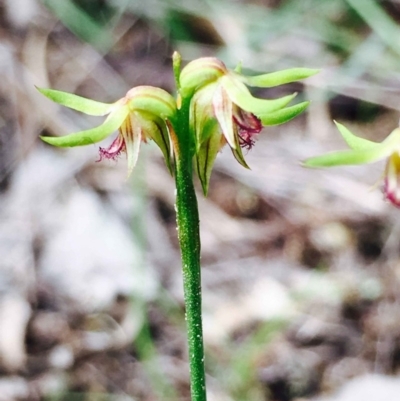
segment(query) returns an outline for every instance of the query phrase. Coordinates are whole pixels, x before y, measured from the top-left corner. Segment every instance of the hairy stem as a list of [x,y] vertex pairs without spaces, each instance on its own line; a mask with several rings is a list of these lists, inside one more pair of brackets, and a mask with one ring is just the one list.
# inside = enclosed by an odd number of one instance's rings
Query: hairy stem
[[184,100],[178,112],[178,118],[174,128],[177,135],[173,138],[175,154],[176,204],[178,235],[180,244],[183,274],[184,292],[189,355],[191,390],[192,401],[206,401],[206,395],[202,317],[201,271],[200,264],[200,241],[198,208],[196,195],[193,183],[192,168],[192,146],[189,133],[189,101]]

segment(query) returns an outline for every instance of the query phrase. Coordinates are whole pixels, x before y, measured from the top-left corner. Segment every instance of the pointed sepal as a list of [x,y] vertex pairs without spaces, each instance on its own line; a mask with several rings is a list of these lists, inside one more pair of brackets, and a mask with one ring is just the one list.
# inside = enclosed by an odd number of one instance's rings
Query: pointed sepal
[[61,91],[43,88],[36,87],[38,91],[44,95],[51,100],[59,104],[73,109],[84,113],[90,115],[98,116],[102,116],[110,113],[113,108],[115,104],[102,103],[73,94]]
[[307,102],[302,102],[295,105],[287,107],[271,113],[262,114],[258,115],[261,121],[264,126],[269,126],[282,124],[287,122],[298,116],[300,114],[307,108],[310,102],[306,101]]
[[[234,156],[239,163],[240,164],[244,167],[248,169],[250,169],[244,158],[241,145],[239,139],[239,135],[237,131],[234,137],[235,139],[235,147],[231,147],[231,150]],[[236,132],[238,129],[236,126],[235,128]]]
[[365,149],[355,150],[354,149],[336,152],[332,152],[327,154],[311,158],[304,161],[302,165],[309,167],[327,167],[343,165],[355,165],[371,163],[389,157],[392,153],[397,152],[400,144],[400,128],[396,128],[382,143],[376,143],[372,148],[372,146]]
[[343,125],[334,121],[335,124],[344,139],[349,147],[355,150],[361,150],[370,149],[374,148],[377,144],[376,142],[370,141],[362,138],[355,135],[347,128]]
[[318,73],[320,70],[316,69],[300,68],[290,68],[292,69],[287,69],[270,73],[260,75],[252,76],[239,76],[246,85],[254,87],[273,87],[289,83],[308,78]]
[[129,109],[126,107],[119,107],[112,112],[107,118],[103,124],[95,128],[74,133],[60,137],[53,137],[41,136],[40,138],[47,143],[59,147],[72,147],[93,144],[101,141],[120,128],[129,113]]
[[239,106],[243,110],[250,112],[256,115],[263,114],[279,110],[287,105],[296,95],[296,93],[272,100],[255,98],[243,83],[234,79],[230,76],[224,76],[219,80],[232,102]]

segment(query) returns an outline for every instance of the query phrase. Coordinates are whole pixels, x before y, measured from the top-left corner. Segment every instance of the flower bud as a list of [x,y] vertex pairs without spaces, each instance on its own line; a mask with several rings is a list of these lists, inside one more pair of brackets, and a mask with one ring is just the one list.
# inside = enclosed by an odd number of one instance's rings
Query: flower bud
[[130,111],[136,110],[139,111],[143,111],[150,113],[163,119],[170,118],[174,116],[176,112],[176,103],[173,97],[167,92],[160,88],[149,86],[138,86],[128,91],[124,99],[127,101]]
[[180,84],[181,90],[184,94],[186,96],[206,85],[217,80],[222,76],[227,74],[228,71],[224,63],[217,59],[212,57],[206,57],[197,59],[191,62],[184,67],[180,75]]

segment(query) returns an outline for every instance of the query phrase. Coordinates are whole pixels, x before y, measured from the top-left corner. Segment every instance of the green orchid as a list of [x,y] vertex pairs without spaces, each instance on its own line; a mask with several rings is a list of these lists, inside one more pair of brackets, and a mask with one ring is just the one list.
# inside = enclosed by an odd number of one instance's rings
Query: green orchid
[[384,177],[384,187],[383,189],[386,199],[396,206],[400,208],[400,128],[394,129],[388,137],[383,142],[379,143],[371,141],[359,137],[350,132],[343,124],[335,123],[342,136],[350,148],[349,150],[334,152],[304,160],[304,165],[308,167],[327,167],[345,165],[356,165],[372,163],[383,159],[387,159]]
[[40,92],[50,99],[62,105],[90,115],[99,116],[109,115],[105,121],[98,127],[60,137],[51,137],[41,136],[42,140],[52,145],[60,147],[70,147],[87,145],[99,142],[118,130],[119,134],[108,148],[99,148],[100,159],[115,159],[123,152],[127,154],[128,168],[128,175],[131,173],[137,161],[141,142],[151,139],[160,147],[169,170],[172,171],[171,162],[171,149],[168,122],[174,118],[176,111],[176,103],[172,96],[162,89],[149,86],[138,86],[128,91],[126,95],[114,103],[102,103],[72,94],[50,89],[37,88]]
[[310,77],[319,71],[314,69],[296,68],[255,76],[245,76],[240,73],[240,67],[234,71],[228,70],[220,60],[210,57],[195,60],[186,65],[181,72],[179,79],[179,88],[181,96],[185,98],[191,97],[190,112],[190,124],[191,134],[194,138],[197,169],[204,193],[207,194],[212,168],[218,153],[225,144],[229,145],[236,160],[244,167],[249,168],[243,156],[242,148],[251,149],[254,144],[256,135],[261,132],[263,126],[282,124],[297,116],[307,108],[309,102],[302,102],[293,106],[287,106],[297,93],[272,100],[256,98],[252,96],[247,86],[266,87],[271,87]]

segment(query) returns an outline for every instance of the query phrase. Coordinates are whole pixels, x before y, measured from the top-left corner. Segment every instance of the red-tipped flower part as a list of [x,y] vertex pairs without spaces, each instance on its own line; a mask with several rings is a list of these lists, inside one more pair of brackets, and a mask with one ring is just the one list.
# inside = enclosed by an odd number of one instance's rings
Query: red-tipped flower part
[[400,156],[397,151],[390,156],[386,165],[385,174],[384,186],[384,190],[385,198],[392,203],[395,207],[400,207]]
[[230,71],[219,59],[207,57],[192,61],[181,72],[179,81],[180,85],[180,95],[191,99],[191,109],[190,113],[191,133],[195,137],[197,169],[204,193],[207,193],[213,164],[219,151],[225,144],[229,145],[236,160],[243,166],[248,168],[242,152],[242,148],[250,149],[254,146],[256,135],[261,132],[263,126],[281,124],[297,116],[307,107],[308,101],[292,106],[286,107],[296,94],[285,96],[275,100],[260,99],[253,97],[246,85],[264,87],[274,86],[310,76],[316,73],[316,70],[296,69],[285,70],[270,74],[248,77],[235,71]]
[[388,137],[379,143],[364,139],[355,135],[342,124],[336,123],[337,126],[342,136],[350,148],[350,149],[342,151],[328,153],[324,155],[314,157],[306,160],[303,165],[310,167],[327,167],[345,165],[356,165],[372,163],[380,160],[387,159],[384,178],[384,184],[383,191],[386,199],[397,207],[400,207],[400,128],[394,129]]
[[108,148],[99,147],[99,159],[96,161],[99,162],[104,159],[109,159],[116,160],[121,153],[126,151],[126,146],[124,138],[119,134]]
[[128,175],[131,173],[137,161],[141,142],[145,142],[149,139],[154,140],[163,153],[167,165],[171,172],[171,151],[169,133],[167,121],[174,118],[176,111],[176,104],[172,96],[162,89],[149,86],[140,86],[129,90],[125,96],[114,103],[108,104],[97,102],[74,95],[54,90],[43,89],[39,90],[52,100],[71,108],[93,115],[108,115],[103,124],[95,128],[61,137],[41,137],[44,141],[56,146],[66,147],[86,145],[99,142],[118,130],[118,135],[108,148],[99,148],[99,161],[103,159],[116,159],[121,153],[126,152],[128,163]]

